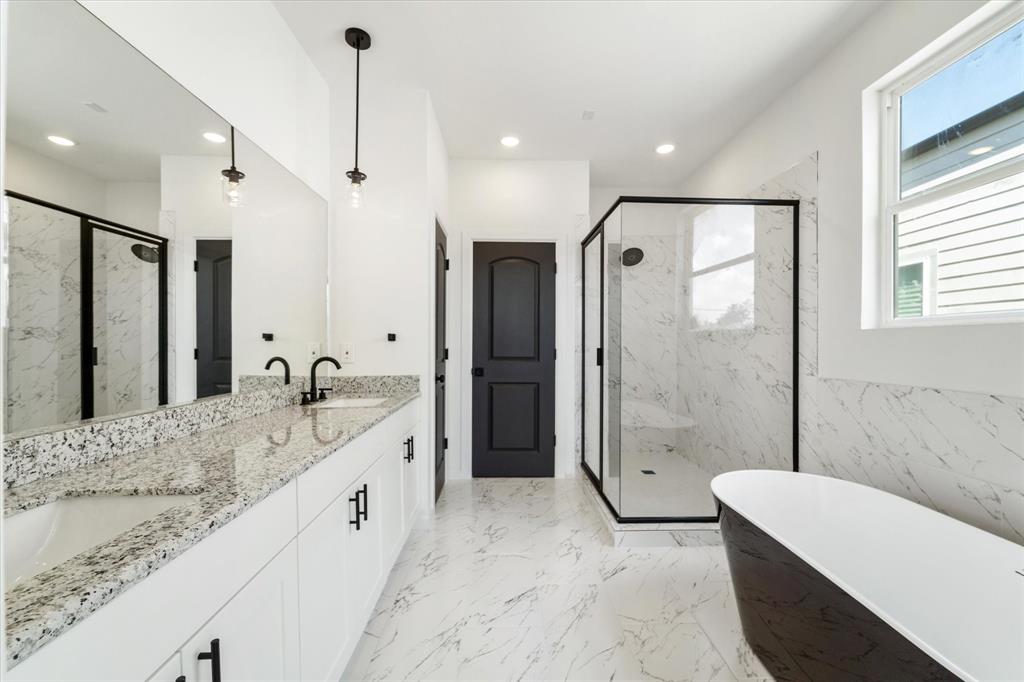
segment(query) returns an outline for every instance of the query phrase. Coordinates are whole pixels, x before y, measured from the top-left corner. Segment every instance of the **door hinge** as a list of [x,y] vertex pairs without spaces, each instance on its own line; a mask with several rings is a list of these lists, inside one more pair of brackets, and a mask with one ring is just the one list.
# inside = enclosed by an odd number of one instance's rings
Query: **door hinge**
[[603,365],[603,348],[596,348],[596,363],[599,367]]
[[552,265],[554,265],[554,272],[557,273],[557,262],[556,262]]
[[444,348],[443,355],[443,359],[448,361],[449,357],[449,350],[448,348]]
[[199,271],[199,264],[198,260],[194,260],[194,271],[197,272]]
[[448,439],[449,438],[445,437],[443,439],[443,449],[446,450],[448,449]]
[[444,267],[445,271],[446,271],[450,270],[450,259],[446,258],[444,262]]
[[198,360],[199,357],[198,352],[198,348],[194,348],[194,359]]
[[553,438],[553,445],[557,446],[557,435],[554,435]]
[[553,353],[554,359],[557,359],[557,348],[555,348],[554,350],[553,348]]

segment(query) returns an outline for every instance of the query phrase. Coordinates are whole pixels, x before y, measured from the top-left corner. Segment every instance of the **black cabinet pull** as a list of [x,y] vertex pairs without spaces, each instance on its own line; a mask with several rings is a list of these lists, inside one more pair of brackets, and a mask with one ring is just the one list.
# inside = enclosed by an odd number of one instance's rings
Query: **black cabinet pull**
[[198,655],[198,660],[211,660],[211,678],[212,682],[221,682],[221,675],[219,637],[210,641],[210,651],[206,652],[200,652]]
[[357,491],[357,498],[360,492],[363,496],[362,515],[362,521],[368,521],[368,485],[364,483],[361,490]]
[[355,503],[355,511],[354,518],[349,520],[349,525],[354,525],[358,532],[361,528],[360,494],[362,491],[357,489],[355,496],[348,499],[350,503]]
[[415,458],[415,449],[414,436],[409,436],[409,455],[411,461]]
[[411,437],[404,440],[405,452],[404,458],[407,463],[412,461],[414,457],[413,454],[412,441]]

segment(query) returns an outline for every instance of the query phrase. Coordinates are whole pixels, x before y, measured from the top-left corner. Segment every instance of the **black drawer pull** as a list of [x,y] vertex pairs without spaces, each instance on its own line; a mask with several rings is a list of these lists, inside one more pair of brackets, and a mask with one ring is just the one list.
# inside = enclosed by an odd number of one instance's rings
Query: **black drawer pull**
[[405,453],[403,457],[406,462],[410,462],[414,459],[413,452],[412,439],[411,437],[404,440]]
[[349,520],[349,525],[354,525],[357,531],[361,530],[360,494],[362,490],[357,490],[355,496],[349,498],[350,504],[354,502],[356,507],[354,517]]
[[200,652],[198,655],[198,660],[211,660],[211,678],[212,682],[221,682],[220,650],[219,645],[219,637],[210,641],[210,651],[206,652]]
[[361,490],[357,491],[357,497],[361,493],[363,497],[362,514],[362,521],[368,521],[368,486],[364,483]]

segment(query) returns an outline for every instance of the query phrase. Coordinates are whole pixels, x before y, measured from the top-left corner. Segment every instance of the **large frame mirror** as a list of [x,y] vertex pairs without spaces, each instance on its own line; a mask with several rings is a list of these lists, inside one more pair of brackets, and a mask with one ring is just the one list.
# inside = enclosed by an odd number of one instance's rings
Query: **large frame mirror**
[[[283,356],[296,368],[325,347],[327,324],[327,204],[317,194],[76,2],[9,2],[4,193],[6,298],[3,318],[5,387],[4,430],[7,439],[92,418],[109,417],[236,391],[241,375],[262,373],[269,357]],[[234,167],[246,175],[240,188],[230,184],[221,171]]]

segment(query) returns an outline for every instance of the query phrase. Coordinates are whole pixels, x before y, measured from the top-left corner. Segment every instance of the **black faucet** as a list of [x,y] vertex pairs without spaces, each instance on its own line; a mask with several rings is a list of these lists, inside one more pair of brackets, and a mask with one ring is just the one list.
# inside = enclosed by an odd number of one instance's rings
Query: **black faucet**
[[274,362],[280,362],[284,368],[284,384],[286,385],[290,384],[290,367],[288,362],[282,357],[278,356],[275,356],[268,360],[265,366],[265,370],[269,370]]
[[325,392],[332,389],[326,388],[319,389],[319,398],[316,377],[316,370],[319,364],[323,362],[331,362],[339,371],[341,368],[340,363],[332,357],[328,356],[322,356],[312,363],[310,378],[310,392],[303,392],[303,404],[313,403],[326,398]]

